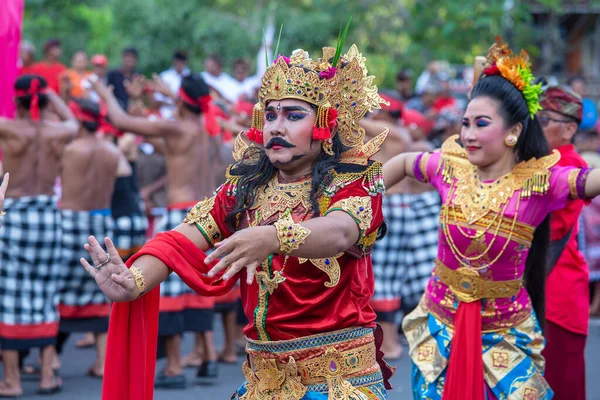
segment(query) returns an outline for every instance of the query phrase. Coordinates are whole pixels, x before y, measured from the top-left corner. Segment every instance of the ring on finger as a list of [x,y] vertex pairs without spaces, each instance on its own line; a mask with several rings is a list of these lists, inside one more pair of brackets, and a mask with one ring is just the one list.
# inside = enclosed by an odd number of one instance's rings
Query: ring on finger
[[97,266],[95,264],[94,267],[97,270],[99,270],[103,267],[110,263],[111,259],[110,254],[108,253],[106,253],[107,257],[107,259],[103,262]]

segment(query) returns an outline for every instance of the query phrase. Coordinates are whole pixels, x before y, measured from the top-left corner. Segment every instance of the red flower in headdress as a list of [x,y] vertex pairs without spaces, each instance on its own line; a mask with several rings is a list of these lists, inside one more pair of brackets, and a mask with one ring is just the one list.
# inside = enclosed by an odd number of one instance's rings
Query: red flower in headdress
[[321,71],[319,74],[320,78],[325,79],[330,79],[334,77],[337,71],[337,68],[330,66],[329,66],[327,70]]

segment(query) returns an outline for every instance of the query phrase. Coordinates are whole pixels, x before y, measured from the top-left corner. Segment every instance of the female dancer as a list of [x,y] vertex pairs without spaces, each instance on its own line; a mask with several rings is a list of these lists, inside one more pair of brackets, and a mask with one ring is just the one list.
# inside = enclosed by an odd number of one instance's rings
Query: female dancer
[[391,187],[407,175],[432,184],[442,196],[438,258],[426,291],[418,307],[404,319],[403,328],[408,339],[413,363],[412,383],[414,399],[551,399],[553,394],[543,377],[544,360],[540,353],[545,345],[542,333],[545,268],[549,237],[548,213],[563,207],[570,199],[594,197],[600,193],[600,171],[555,166],[561,156],[556,152],[551,154],[535,114],[540,109],[538,97],[541,92],[539,85],[534,85],[526,53],[515,55],[500,41],[490,49],[485,70],[473,89],[470,101],[463,119],[459,145],[455,136],[447,140],[439,151],[427,154],[408,153],[397,156],[384,165],[385,186]]

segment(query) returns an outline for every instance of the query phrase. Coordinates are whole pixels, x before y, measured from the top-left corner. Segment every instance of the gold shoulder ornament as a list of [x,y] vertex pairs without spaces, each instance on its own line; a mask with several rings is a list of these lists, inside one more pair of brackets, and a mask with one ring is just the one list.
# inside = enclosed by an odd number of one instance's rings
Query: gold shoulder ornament
[[500,213],[506,203],[511,199],[515,192],[521,190],[520,198],[528,198],[534,195],[542,195],[548,193],[550,178],[550,168],[557,164],[560,159],[560,153],[555,150],[551,155],[544,157],[521,162],[514,167],[512,171],[492,183],[482,183],[479,178],[475,167],[467,159],[466,151],[456,143],[459,135],[453,135],[443,144],[441,161],[439,167],[442,171],[442,176],[445,182],[451,186],[455,196],[453,200],[454,205],[461,207],[463,213],[470,225],[490,212]]

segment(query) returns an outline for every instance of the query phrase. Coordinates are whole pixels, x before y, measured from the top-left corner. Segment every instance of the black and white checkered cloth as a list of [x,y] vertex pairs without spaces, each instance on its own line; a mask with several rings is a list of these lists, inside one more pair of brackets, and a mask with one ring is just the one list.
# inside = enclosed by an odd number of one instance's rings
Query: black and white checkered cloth
[[60,216],[54,196],[40,195],[28,197],[5,199],[4,206],[5,215],[2,220],[2,226],[0,230],[0,322],[5,325],[29,325],[55,323],[59,321],[58,304],[58,263],[60,255]]
[[[171,273],[166,280],[161,283],[160,292],[161,297],[175,297],[194,292],[174,273]],[[178,209],[171,209],[162,217],[157,226],[157,232],[164,232],[172,229],[179,225],[184,219],[187,214],[188,210]]]
[[375,292],[372,300],[380,301],[393,300],[401,298],[403,303],[409,307],[417,304],[423,293],[432,271],[437,253],[439,218],[441,204],[439,194],[435,191],[416,194],[392,194],[383,197],[383,210],[387,226],[387,235],[381,240],[376,242],[372,256],[375,281]]
[[79,260],[83,257],[92,262],[82,245],[88,242],[88,236],[93,235],[102,243],[104,236],[112,237],[114,230],[114,223],[111,216],[101,215],[94,215],[89,211],[61,210],[61,223],[62,227],[60,273],[60,303],[67,306],[80,307],[106,304],[111,303],[101,291],[95,281],[81,265]]
[[146,216],[139,214],[140,215],[122,216],[114,220],[115,225],[114,230],[113,242],[121,255],[126,258],[139,250],[145,243],[147,238],[148,220]]
[[412,309],[418,304],[424,292],[431,275],[438,252],[439,224],[439,216],[441,208],[441,200],[437,191],[433,191],[411,195],[411,221],[405,231],[409,238],[408,249],[406,259],[406,267],[401,292],[401,296],[404,309]]

